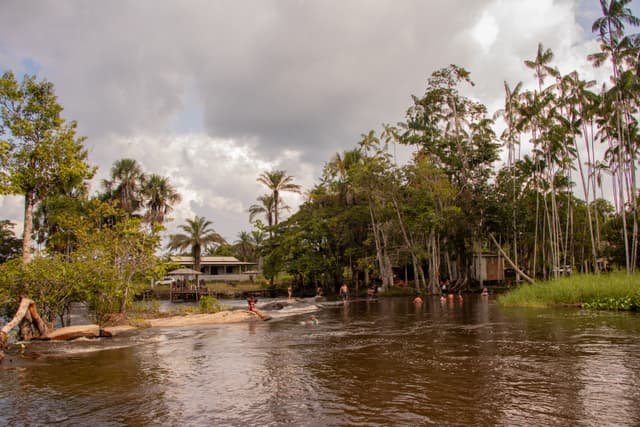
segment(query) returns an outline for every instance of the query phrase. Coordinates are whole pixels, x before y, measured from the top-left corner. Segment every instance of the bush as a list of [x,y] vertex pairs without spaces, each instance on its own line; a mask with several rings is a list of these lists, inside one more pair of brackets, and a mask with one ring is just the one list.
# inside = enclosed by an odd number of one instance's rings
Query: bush
[[207,296],[202,296],[199,301],[199,305],[198,309],[200,313],[216,313],[223,310],[223,307],[215,297]]

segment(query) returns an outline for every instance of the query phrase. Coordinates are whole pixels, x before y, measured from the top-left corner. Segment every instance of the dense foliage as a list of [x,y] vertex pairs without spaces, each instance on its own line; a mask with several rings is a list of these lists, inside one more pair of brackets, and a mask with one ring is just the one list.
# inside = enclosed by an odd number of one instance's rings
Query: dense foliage
[[[393,125],[385,125],[379,135],[373,130],[363,135],[354,149],[339,153],[326,164],[320,183],[309,192],[306,202],[287,220],[278,224],[270,220],[276,203],[263,197],[250,211],[252,215],[267,213],[269,238],[263,245],[265,269],[270,274],[283,269],[296,278],[298,286],[313,288],[316,284],[336,289],[344,278],[369,284],[374,276],[385,288],[408,279],[418,290],[437,291],[439,282],[448,278],[456,288],[471,285],[473,253],[498,250],[493,242],[499,243],[519,277],[556,278],[571,271],[596,272],[620,267],[632,273],[637,268],[639,244],[636,177],[638,145],[639,38],[625,33],[625,25],[636,26],[640,23],[626,6],[630,0],[601,1],[603,15],[592,26],[602,48],[588,57],[596,67],[608,65],[612,76],[598,89],[595,82],[585,81],[574,71],[564,74],[553,66],[553,52],[539,45],[534,58],[523,62],[535,75],[537,85],[525,90],[520,82],[512,87],[505,81],[505,107],[491,116],[485,106],[464,94],[473,83],[469,72],[456,64],[431,73],[423,96],[413,96],[404,121]],[[389,147],[397,143],[415,148],[413,160],[407,165],[397,165]],[[496,168],[500,146],[505,150],[506,163]],[[498,122],[505,130],[499,135],[493,134]],[[605,192],[612,195],[613,204],[605,199]]]

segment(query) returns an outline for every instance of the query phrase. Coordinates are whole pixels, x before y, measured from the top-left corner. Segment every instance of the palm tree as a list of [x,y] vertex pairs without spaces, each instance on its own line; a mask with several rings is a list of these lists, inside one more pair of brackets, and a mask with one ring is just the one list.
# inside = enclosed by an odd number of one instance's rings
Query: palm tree
[[[496,112],[495,116],[502,116],[505,122],[506,127],[501,136],[507,147],[508,154],[507,161],[507,166],[512,173],[511,177],[512,183],[512,217],[513,239],[513,249],[514,263],[518,266],[517,216],[515,167],[514,166],[517,157],[519,160],[519,147],[518,150],[518,156],[516,157],[515,146],[520,147],[520,134],[516,126],[518,118],[518,104],[521,96],[522,82],[519,82],[513,90],[504,80],[505,100],[505,108]],[[516,281],[520,280],[519,273],[516,277]]]
[[353,150],[345,151],[341,154],[337,153],[330,162],[326,165],[326,174],[333,180],[332,184],[339,199],[348,205],[352,205],[354,202],[354,195],[349,183],[349,171],[354,165],[361,164],[364,158],[361,148],[358,148]]
[[142,187],[142,193],[144,197],[144,205],[147,210],[145,218],[150,224],[152,229],[155,223],[162,223],[167,219],[166,216],[173,210],[173,206],[181,201],[181,197],[170,183],[168,178],[153,174],[145,178]]
[[202,252],[211,246],[217,244],[225,244],[226,240],[211,227],[213,223],[205,218],[196,216],[194,219],[187,219],[185,225],[178,226],[187,234],[178,234],[170,235],[168,247],[173,250],[184,250],[191,247],[191,252],[194,259],[194,270],[200,271],[200,262]]
[[266,219],[270,235],[271,235],[274,218],[274,207],[273,196],[269,194],[264,194],[266,195],[259,196],[256,200],[261,203],[251,205],[248,211],[250,215],[248,220],[252,223],[254,223],[256,216],[260,214],[264,214]]
[[238,235],[238,239],[234,242],[235,248],[239,256],[240,260],[245,262],[251,259],[255,251],[255,247],[252,239],[252,235],[246,231],[241,231]]
[[293,177],[286,175],[286,172],[282,170],[273,170],[275,171],[264,172],[258,177],[257,181],[264,184],[272,191],[273,203],[273,216],[274,220],[273,225],[278,225],[278,217],[280,198],[280,192],[286,191],[301,194],[301,186],[293,183]]
[[[632,272],[635,268],[635,252],[637,247],[638,229],[637,215],[635,211],[637,203],[636,199],[635,176],[635,154],[629,159],[624,158],[624,152],[635,152],[629,133],[629,127],[632,120],[626,112],[628,108],[627,101],[621,92],[613,90],[614,96],[610,97],[613,102],[615,115],[616,137],[619,147],[617,151],[618,155],[619,170],[617,174],[620,203],[620,209],[623,221],[623,235],[625,246],[625,253],[627,272]],[[640,19],[634,16],[630,8],[625,7],[632,0],[600,0],[602,16],[595,21],[592,26],[592,32],[598,33],[601,44],[601,52],[589,55],[595,66],[601,66],[610,56],[613,74],[612,79],[614,87],[619,86],[621,78],[624,73],[625,56],[632,52],[635,59],[635,49],[628,49],[629,45],[635,45],[629,37],[625,37],[624,24],[635,26],[640,25]],[[632,250],[630,251],[627,232],[627,221],[625,207],[625,199],[629,201],[633,211],[633,237]],[[630,196],[625,198],[624,189],[625,185],[625,171],[630,171],[632,188]],[[610,149],[613,143],[609,141]]]
[[142,180],[144,175],[140,166],[136,160],[126,158],[115,161],[111,169],[111,180],[103,180],[103,185],[106,191],[106,198],[113,201],[129,215],[131,215],[141,206],[141,194],[140,192]]

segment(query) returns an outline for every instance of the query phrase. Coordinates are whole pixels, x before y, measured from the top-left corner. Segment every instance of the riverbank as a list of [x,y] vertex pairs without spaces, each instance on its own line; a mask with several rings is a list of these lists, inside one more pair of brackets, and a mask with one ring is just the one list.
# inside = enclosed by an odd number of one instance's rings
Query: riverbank
[[498,303],[503,306],[538,307],[568,306],[602,310],[633,311],[640,311],[640,274],[627,275],[624,271],[598,274],[578,274],[549,281],[530,284],[524,284],[498,297]]

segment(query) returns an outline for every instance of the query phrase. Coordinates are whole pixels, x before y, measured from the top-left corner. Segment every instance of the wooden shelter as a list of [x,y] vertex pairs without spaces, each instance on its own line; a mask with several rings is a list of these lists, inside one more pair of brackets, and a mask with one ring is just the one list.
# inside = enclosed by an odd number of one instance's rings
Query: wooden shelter
[[498,253],[475,253],[473,256],[473,261],[472,278],[480,283],[480,286],[483,286],[485,281],[504,281],[504,258]]
[[178,300],[185,301],[191,300],[198,301],[201,296],[209,296],[209,291],[207,287],[200,283],[199,277],[202,273],[192,269],[186,268],[181,268],[167,273],[168,276],[176,276],[177,278],[175,283],[170,285],[170,301],[174,302]]

